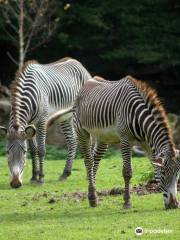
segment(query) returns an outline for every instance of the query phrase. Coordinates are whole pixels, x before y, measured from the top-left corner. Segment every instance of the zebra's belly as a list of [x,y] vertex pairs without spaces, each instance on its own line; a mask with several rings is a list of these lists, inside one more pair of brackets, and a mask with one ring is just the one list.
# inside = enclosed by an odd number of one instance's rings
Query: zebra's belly
[[119,136],[116,128],[114,127],[107,127],[109,128],[99,129],[100,128],[94,129],[90,129],[86,128],[87,131],[95,138],[99,141],[104,143],[111,144],[115,144],[120,142],[120,136]]

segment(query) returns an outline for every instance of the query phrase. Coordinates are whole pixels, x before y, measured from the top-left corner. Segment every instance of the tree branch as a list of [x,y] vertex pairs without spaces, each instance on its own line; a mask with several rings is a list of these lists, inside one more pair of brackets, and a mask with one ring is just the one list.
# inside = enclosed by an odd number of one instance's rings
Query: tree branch
[[18,66],[19,64],[18,63],[11,54],[7,51],[8,52],[6,52],[8,57],[10,58],[13,63],[16,63],[14,64]]
[[15,33],[18,34],[18,28],[15,27],[15,25],[13,25],[12,21],[9,23],[8,23],[10,27],[14,30]]
[[[12,4],[8,4],[7,6],[7,10],[8,8],[10,15],[12,13],[17,20],[19,17],[18,11],[17,13],[16,10],[10,5]],[[16,1],[15,0],[15,2],[16,2]],[[11,12],[11,13],[10,14],[10,12]]]
[[26,43],[24,50],[25,56],[30,45],[30,43],[32,39],[36,25],[38,21],[40,12],[42,8],[44,1],[45,0],[41,0],[41,2],[35,18],[34,22],[32,26],[31,33],[30,31],[29,37]]
[[23,65],[25,57],[24,46],[24,0],[19,0],[20,13],[19,16],[19,68],[20,70]]
[[8,31],[7,31],[5,27],[3,27],[3,29],[6,33],[11,39],[15,44],[17,47],[19,43],[17,39]]
[[[2,13],[7,24],[8,24],[8,28],[4,28],[4,30],[11,41],[18,48],[19,52],[19,67],[23,64],[25,57],[27,53],[34,50],[45,43],[51,37],[53,33],[56,28],[57,24],[56,18],[54,18],[56,11],[56,2],[47,0],[34,0],[30,1],[20,0],[17,1],[13,0],[9,0],[7,5]],[[8,51],[9,58],[17,65],[17,62]],[[5,23],[3,27],[6,25]]]
[[28,49],[30,50],[26,51],[29,52],[33,51],[40,46],[47,42],[48,38],[49,37],[45,38],[42,40],[38,42],[40,43],[38,43],[32,47]]

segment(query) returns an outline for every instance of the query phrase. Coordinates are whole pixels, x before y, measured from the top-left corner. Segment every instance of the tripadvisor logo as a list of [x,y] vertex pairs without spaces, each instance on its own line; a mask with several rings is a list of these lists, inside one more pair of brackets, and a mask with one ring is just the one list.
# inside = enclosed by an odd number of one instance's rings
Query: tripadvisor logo
[[142,227],[137,227],[135,230],[135,234],[138,236],[142,235],[143,234],[143,230]]

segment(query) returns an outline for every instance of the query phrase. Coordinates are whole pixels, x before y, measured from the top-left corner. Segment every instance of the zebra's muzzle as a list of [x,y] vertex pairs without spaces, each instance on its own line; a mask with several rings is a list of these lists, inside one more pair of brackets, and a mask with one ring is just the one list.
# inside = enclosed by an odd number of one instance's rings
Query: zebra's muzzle
[[13,188],[18,188],[22,186],[22,182],[20,181],[18,176],[13,176],[11,183],[10,181],[10,186]]
[[174,197],[173,196],[170,192],[170,199],[168,204],[165,204],[165,208],[168,209],[180,208],[180,202]]

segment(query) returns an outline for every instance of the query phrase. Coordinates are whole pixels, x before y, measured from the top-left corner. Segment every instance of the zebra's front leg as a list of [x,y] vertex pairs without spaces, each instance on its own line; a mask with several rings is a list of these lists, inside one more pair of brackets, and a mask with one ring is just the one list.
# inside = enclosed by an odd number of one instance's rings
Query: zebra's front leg
[[98,199],[96,191],[96,183],[93,171],[94,162],[92,157],[91,144],[90,137],[89,133],[84,130],[82,130],[81,133],[78,134],[79,138],[80,147],[82,152],[84,156],[85,167],[86,167],[89,184],[88,189],[88,195],[89,203],[91,207],[96,207],[98,203]]
[[46,136],[46,127],[44,123],[42,123],[38,125],[37,134],[38,153],[39,161],[39,181],[38,179],[39,184],[43,184],[44,182],[44,161],[46,150],[45,146]]
[[38,181],[39,175],[37,174],[39,174],[37,162],[37,152],[38,154],[37,145],[36,139],[35,137],[32,139],[28,140],[29,144],[30,152],[32,160],[32,178],[30,180],[31,183],[37,183]]
[[125,184],[124,195],[124,205],[123,207],[127,209],[127,208],[131,208],[130,195],[130,180],[132,176],[131,158],[131,146],[128,141],[123,141],[121,144],[121,150],[123,161],[123,169],[122,171]]
[[60,176],[59,180],[66,180],[68,176],[72,175],[71,174],[72,168],[72,163],[75,158],[76,154],[77,146],[77,139],[73,125],[72,119],[70,119],[66,121],[60,123],[60,125],[65,137],[68,150],[68,154],[66,162],[62,175]]

